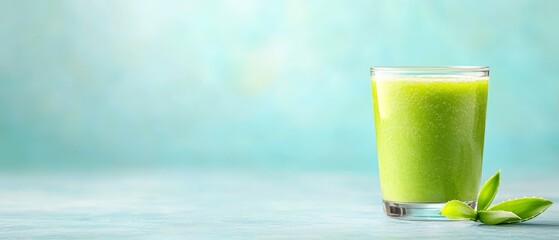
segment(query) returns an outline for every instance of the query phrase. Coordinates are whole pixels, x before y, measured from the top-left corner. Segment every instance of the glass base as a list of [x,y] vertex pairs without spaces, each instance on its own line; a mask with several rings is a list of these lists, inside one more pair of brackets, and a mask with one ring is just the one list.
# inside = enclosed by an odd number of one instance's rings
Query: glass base
[[[439,214],[439,213],[442,208],[446,203],[403,203],[387,201],[383,201],[384,212],[389,216],[396,219],[407,220],[414,220],[437,221],[443,221],[448,220],[447,218]],[[470,206],[475,209],[476,201],[470,201],[465,202]]]

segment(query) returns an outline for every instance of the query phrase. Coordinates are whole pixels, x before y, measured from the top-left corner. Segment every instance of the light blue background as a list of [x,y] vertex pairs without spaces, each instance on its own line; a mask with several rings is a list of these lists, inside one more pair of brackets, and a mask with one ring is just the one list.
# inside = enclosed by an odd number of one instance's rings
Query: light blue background
[[369,68],[374,65],[489,65],[491,70],[484,170],[490,173],[499,168],[508,171],[558,170],[559,164],[559,40],[558,1],[223,1],[1,1],[0,6],[0,168],[7,171],[54,170],[185,168],[320,170],[377,172]]

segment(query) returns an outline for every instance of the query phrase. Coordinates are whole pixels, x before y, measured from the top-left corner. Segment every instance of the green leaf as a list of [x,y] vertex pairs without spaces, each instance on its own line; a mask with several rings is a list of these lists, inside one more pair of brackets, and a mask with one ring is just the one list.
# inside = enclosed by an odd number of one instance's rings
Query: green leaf
[[512,212],[508,211],[504,211],[498,210],[496,211],[478,211],[478,217],[480,221],[486,224],[488,224],[493,225],[502,223],[508,220],[517,221],[521,219],[521,218]]
[[477,215],[474,209],[473,210],[470,206],[463,202],[457,200],[453,200],[446,203],[441,210],[440,214],[450,219],[460,219],[475,220],[477,219]]
[[498,190],[499,185],[500,181],[500,171],[499,171],[488,180],[487,180],[480,190],[478,197],[478,201],[477,210],[480,211],[486,210],[490,205],[495,197]]
[[519,198],[506,201],[500,203],[489,208],[488,210],[493,211],[500,210],[505,211],[509,211],[514,213],[521,218],[514,220],[510,219],[503,222],[505,223],[513,223],[526,221],[533,218],[537,216],[543,212],[554,203],[546,199],[534,197],[526,197],[524,198]]

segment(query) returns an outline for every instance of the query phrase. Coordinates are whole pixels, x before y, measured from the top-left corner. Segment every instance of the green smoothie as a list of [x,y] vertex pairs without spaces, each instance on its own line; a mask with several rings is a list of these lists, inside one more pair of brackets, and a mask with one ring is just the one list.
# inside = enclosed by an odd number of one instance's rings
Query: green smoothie
[[488,77],[442,76],[385,76],[372,78],[374,111],[380,178],[383,200],[395,202],[412,203],[444,202],[455,199],[466,201],[476,201],[481,171],[484,140],[485,122],[488,82]]

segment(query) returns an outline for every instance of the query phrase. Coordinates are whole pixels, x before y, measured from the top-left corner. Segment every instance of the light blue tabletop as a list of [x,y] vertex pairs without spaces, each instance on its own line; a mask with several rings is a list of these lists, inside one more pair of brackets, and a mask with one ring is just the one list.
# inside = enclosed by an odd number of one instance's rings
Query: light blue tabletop
[[[40,173],[4,174],[0,176],[0,238],[38,238],[49,239],[92,238],[103,239],[112,238],[163,239],[414,239],[418,238],[443,239],[559,239],[559,209],[555,205],[537,218],[525,223],[514,225],[488,226],[470,222],[423,222],[394,220],[385,216],[380,205],[380,194],[377,176],[362,173],[292,172],[263,172],[201,170],[197,171],[128,172],[59,174],[55,173]],[[557,178],[532,178],[514,182],[505,176],[496,201],[521,195],[538,195],[558,202]]]

